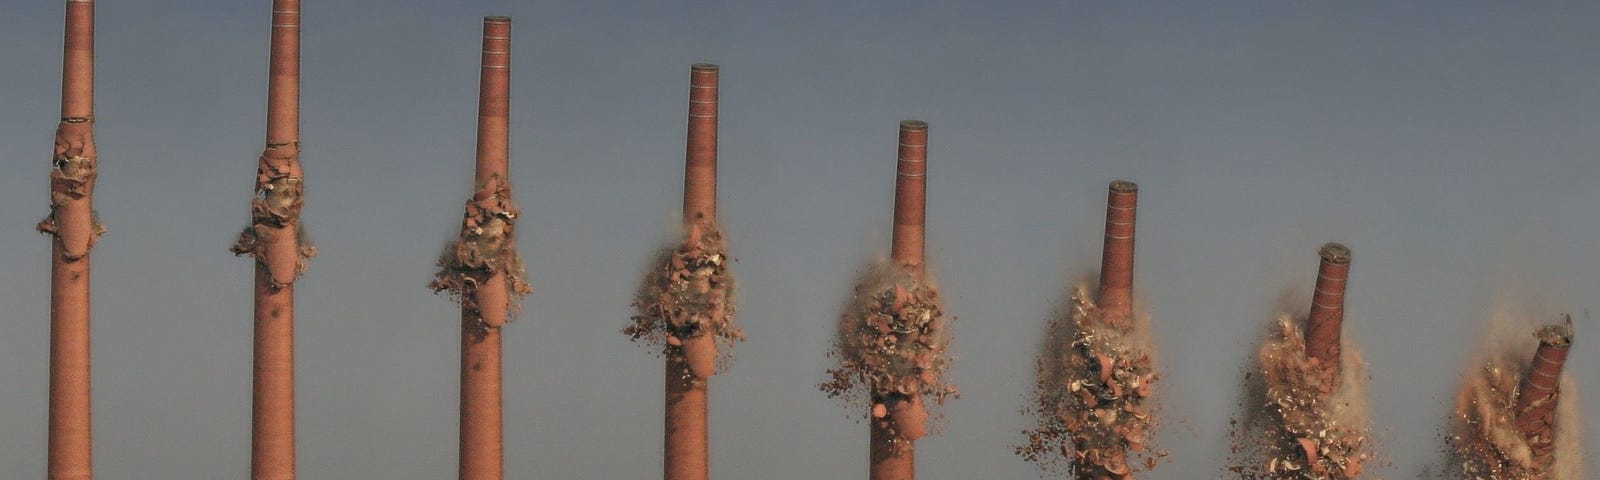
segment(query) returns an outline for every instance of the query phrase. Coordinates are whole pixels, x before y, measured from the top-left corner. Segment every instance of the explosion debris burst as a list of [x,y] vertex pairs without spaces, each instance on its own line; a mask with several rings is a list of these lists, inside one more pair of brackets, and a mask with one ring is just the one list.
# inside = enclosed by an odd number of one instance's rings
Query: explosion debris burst
[[244,229],[229,251],[238,256],[252,256],[268,272],[269,287],[276,289],[289,285],[306,271],[309,261],[317,252],[299,221],[303,203],[303,179],[299,159],[299,142],[268,145],[259,160],[256,194],[252,202],[252,224]]
[[[681,244],[661,249],[651,269],[644,278],[633,303],[638,313],[631,317],[633,323],[621,331],[634,340],[644,340],[661,348],[664,355],[681,360],[689,368],[684,377],[705,380],[731,363],[731,345],[745,339],[745,334],[733,321],[736,310],[734,299],[735,285],[728,265],[731,261],[726,252],[722,233],[707,221],[691,225]],[[704,336],[714,339],[716,348],[706,349],[703,342],[696,341]]]
[[[1089,287],[1080,285],[1073,290],[1070,310],[1064,317],[1051,319],[1045,352],[1038,361],[1034,403],[1028,409],[1039,419],[1039,426],[1025,432],[1026,442],[1015,447],[1016,454],[1054,471],[1069,462],[1076,479],[1131,478],[1136,471],[1153,469],[1168,452],[1149,447],[1159,421],[1150,402],[1154,385],[1159,380],[1147,341],[1133,332],[1112,326],[1089,296]],[[1129,451],[1140,457],[1129,460]]]
[[880,262],[866,269],[841,317],[839,332],[829,356],[838,360],[838,366],[827,371],[830,379],[818,387],[831,397],[844,399],[848,405],[869,412],[874,425],[894,434],[893,441],[897,447],[908,448],[909,442],[926,435],[929,414],[921,399],[929,395],[940,405],[959,391],[945,379],[951,360],[948,349],[950,341],[949,320],[945,317],[938,293],[920,269],[891,262]]
[[[1458,396],[1451,431],[1446,438],[1450,448],[1448,469],[1462,478],[1501,479],[1573,480],[1582,477],[1580,455],[1564,459],[1561,446],[1575,446],[1577,435],[1570,429],[1577,424],[1576,419],[1556,408],[1559,400],[1561,371],[1567,352],[1574,339],[1569,316],[1566,323],[1542,327],[1533,336],[1539,340],[1537,349],[1530,351],[1527,343],[1494,345],[1466,377]],[[1567,448],[1577,454],[1582,449]]]
[[[524,263],[514,244],[514,231],[519,209],[512,200],[509,184],[498,175],[491,175],[487,184],[478,186],[472,199],[467,202],[459,240],[452,242],[438,260],[439,271],[428,286],[436,292],[447,292],[477,319],[479,328],[497,328],[511,321],[520,312],[521,298],[531,293],[532,289],[525,279]],[[494,282],[500,284],[498,291],[491,289]],[[492,281],[501,274],[504,281]],[[504,304],[499,309],[492,306]],[[490,295],[500,297],[491,300]]]

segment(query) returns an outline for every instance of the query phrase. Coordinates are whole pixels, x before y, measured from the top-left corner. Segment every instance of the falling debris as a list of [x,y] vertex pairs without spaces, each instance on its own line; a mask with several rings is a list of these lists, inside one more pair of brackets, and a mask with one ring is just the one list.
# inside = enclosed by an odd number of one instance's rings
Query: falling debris
[[[631,317],[632,323],[621,331],[636,341],[643,340],[662,349],[663,355],[684,359],[690,371],[685,373],[702,380],[708,378],[731,363],[731,345],[745,339],[745,334],[735,323],[735,282],[728,267],[731,260],[727,254],[722,232],[709,222],[695,222],[690,225],[682,243],[661,249],[642,282],[633,303],[637,313]],[[714,345],[693,341],[707,335],[716,341]]]
[[[452,242],[438,260],[439,271],[428,286],[436,292],[446,291],[464,307],[477,313],[483,329],[499,328],[519,313],[522,298],[532,291],[524,276],[524,267],[522,259],[515,249],[514,232],[518,209],[511,198],[510,185],[497,175],[490,175],[488,185],[480,185],[475,195],[466,203],[464,220],[459,240]],[[487,312],[479,309],[479,305],[501,303],[480,301],[484,296],[501,294],[482,288],[492,285],[491,280],[498,273],[504,273],[503,292],[507,301],[505,312]]]
[[1025,432],[1026,442],[1015,447],[1016,454],[1057,473],[1071,466],[1073,479],[1132,478],[1135,472],[1153,469],[1168,452],[1151,447],[1152,435],[1157,426],[1157,417],[1150,402],[1153,388],[1159,377],[1154,368],[1148,339],[1132,330],[1114,327],[1090,298],[1088,287],[1081,285],[1073,290],[1069,312],[1051,319],[1044,353],[1037,364],[1037,382],[1029,412],[1038,418],[1039,426]]
[[1569,324],[1543,326],[1534,336],[1539,341],[1531,343],[1519,334],[1517,343],[1492,344],[1467,375],[1458,395],[1451,431],[1446,437],[1449,446],[1447,470],[1461,478],[1496,480],[1506,479],[1575,480],[1582,478],[1581,449],[1577,445],[1575,410],[1556,407],[1556,391],[1519,402],[1519,398],[1539,388],[1526,386],[1533,376],[1545,374],[1550,385],[1556,385],[1561,377],[1559,359],[1553,375],[1539,371],[1541,356],[1563,358],[1573,339],[1573,332]]
[[929,415],[922,398],[929,395],[939,406],[959,392],[945,378],[951,359],[948,350],[950,339],[949,320],[945,317],[937,291],[920,268],[889,262],[881,262],[868,268],[858,284],[841,317],[840,331],[828,356],[838,360],[838,366],[827,371],[830,378],[818,387],[831,397],[842,399],[856,411],[869,412],[874,425],[890,433],[897,448],[909,448],[911,442],[925,435]]
[[[1259,369],[1246,377],[1253,381],[1242,425],[1239,419],[1234,419],[1234,458],[1230,459],[1229,470],[1243,480],[1343,480],[1359,478],[1363,469],[1373,458],[1363,396],[1364,366],[1355,350],[1346,345],[1341,359],[1342,367],[1337,370],[1307,355],[1301,320],[1286,314],[1280,316],[1258,353]],[[1253,404],[1264,393],[1264,404]]]

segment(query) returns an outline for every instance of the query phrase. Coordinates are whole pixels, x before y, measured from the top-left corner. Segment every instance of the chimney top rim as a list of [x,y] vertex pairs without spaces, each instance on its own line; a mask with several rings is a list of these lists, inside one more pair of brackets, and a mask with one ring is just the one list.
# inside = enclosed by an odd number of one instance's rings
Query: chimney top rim
[[1323,261],[1335,264],[1347,264],[1351,262],[1352,258],[1352,252],[1348,247],[1340,243],[1332,242],[1323,245],[1319,251],[1319,255]]

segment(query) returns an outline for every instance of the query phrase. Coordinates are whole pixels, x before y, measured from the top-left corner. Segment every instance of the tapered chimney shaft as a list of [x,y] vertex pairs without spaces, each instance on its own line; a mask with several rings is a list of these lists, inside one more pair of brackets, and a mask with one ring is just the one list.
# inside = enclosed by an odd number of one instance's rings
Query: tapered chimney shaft
[[1553,325],[1539,331],[1540,342],[1529,369],[1520,383],[1515,406],[1515,425],[1529,442],[1534,466],[1539,469],[1547,466],[1554,451],[1554,416],[1558,405],[1560,376],[1572,341],[1571,329],[1567,326]]
[[64,47],[62,109],[61,114],[63,118],[87,118],[93,116],[94,96],[93,68],[94,54],[94,4],[92,0],[66,0],[66,25]]
[[[664,478],[668,480],[705,480],[709,478],[708,393],[708,378],[697,377],[688,359],[715,356],[716,346],[713,333],[708,332],[684,339],[683,355],[667,355],[665,368],[666,388],[665,407]],[[701,63],[691,66],[688,112],[688,127],[684,183],[683,224],[686,229],[712,227],[716,224],[717,149],[719,66]]]
[[685,225],[694,222],[715,222],[717,198],[717,142],[719,87],[719,66],[703,63],[692,65],[691,72],[688,112],[688,139],[686,147],[686,162],[683,212]]
[[1114,327],[1125,329],[1131,326],[1136,215],[1138,188],[1133,182],[1119,180],[1111,182],[1109,187],[1098,299],[1098,305],[1105,321]]
[[900,123],[893,231],[891,257],[895,262],[920,269],[924,266],[925,243],[924,239],[925,229],[926,155],[927,145],[928,123],[917,120],[907,120]]
[[[459,478],[463,480],[499,480],[504,477],[502,359],[502,336],[500,326],[506,323],[511,300],[507,287],[507,273],[501,269],[473,289],[473,301],[463,303],[460,412]],[[501,187],[509,191],[509,122],[511,22],[510,17],[484,17],[480,75],[480,92],[475,177],[477,189],[473,200],[489,199],[501,194]],[[508,236],[503,241],[514,241]]]
[[483,20],[483,33],[480,71],[480,92],[477,138],[476,182],[481,185],[489,182],[492,177],[506,178],[508,174],[509,143],[510,49],[511,18],[491,15]]
[[1318,362],[1323,368],[1331,370],[1337,379],[1340,368],[1342,322],[1344,310],[1344,299],[1349,268],[1352,257],[1350,249],[1339,243],[1328,243],[1321,248],[1319,269],[1305,334],[1305,343],[1308,357]]
[[270,58],[267,144],[274,145],[298,142],[299,120],[300,43],[300,0],[274,0],[271,34]]
[[61,115],[55,139],[51,179],[51,214],[38,225],[41,232],[52,235],[51,314],[47,472],[50,479],[86,480],[92,478],[90,339],[90,271],[89,251],[101,231],[94,218],[92,200],[97,168],[93,131],[94,118],[93,77],[94,43],[94,3],[90,0],[68,0],[66,4]]

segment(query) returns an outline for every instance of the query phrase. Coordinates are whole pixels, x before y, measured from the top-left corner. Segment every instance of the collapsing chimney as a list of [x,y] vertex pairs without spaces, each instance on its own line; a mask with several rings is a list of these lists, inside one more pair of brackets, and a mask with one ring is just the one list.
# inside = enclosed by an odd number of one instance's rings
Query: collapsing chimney
[[731,361],[731,346],[745,337],[734,321],[736,311],[735,284],[724,238],[717,217],[717,131],[719,66],[699,63],[691,67],[682,215],[683,239],[660,249],[642,280],[632,305],[637,309],[629,325],[621,331],[635,341],[645,341],[665,356],[665,424],[663,470],[667,480],[704,480],[709,477],[708,400],[708,380]]
[[246,227],[231,250],[236,255],[249,255],[255,260],[254,301],[255,327],[252,426],[252,479],[294,478],[295,474],[294,377],[294,283],[316,250],[307,243],[299,221],[302,207],[303,180],[299,157],[299,32],[300,19],[299,0],[274,0],[272,14],[266,147],[259,158],[250,226]]
[[509,171],[510,46],[511,18],[492,16],[484,18],[480,73],[480,91],[474,195],[467,201],[459,239],[448,247],[439,260],[440,270],[429,286],[436,292],[447,291],[461,303],[461,341],[458,473],[460,479],[497,480],[504,477],[502,366],[502,329],[519,311],[521,298],[532,291],[524,279],[523,262],[515,247],[515,227],[519,211],[512,198]]
[[1318,478],[1340,480],[1359,478],[1363,465],[1371,460],[1371,446],[1367,441],[1370,431],[1364,406],[1362,374],[1364,367],[1358,358],[1344,358],[1341,336],[1345,288],[1351,256],[1350,249],[1338,243],[1326,243],[1319,251],[1320,265],[1311,309],[1304,322],[1295,314],[1281,313],[1258,352],[1259,376],[1251,376],[1249,391],[1265,393],[1264,402],[1250,401],[1244,404],[1243,420],[1231,434],[1235,443],[1229,469],[1245,478],[1289,479]]
[[1319,250],[1320,261],[1315,289],[1305,331],[1306,354],[1310,361],[1326,370],[1334,385],[1339,383],[1340,375],[1341,337],[1345,292],[1351,258],[1351,250],[1340,243],[1328,243]]
[[[684,327],[698,326],[671,336],[677,340],[679,352],[669,352],[666,356],[665,430],[663,467],[665,480],[705,480],[709,478],[708,379],[715,374],[717,347],[714,331],[719,323],[725,323],[732,312],[726,308],[727,294],[708,296],[705,315],[687,315],[692,321],[682,322]],[[686,268],[691,262],[707,271],[705,275],[691,275],[689,291],[709,293],[715,286],[720,293],[731,286],[721,274],[726,267],[722,258],[722,237],[716,221],[718,96],[719,88],[719,67],[711,64],[696,64],[691,67],[683,200],[683,223],[687,238],[679,257]],[[702,249],[702,255],[689,254]]]
[[[1570,480],[1581,477],[1581,448],[1571,430],[1577,422],[1558,411],[1562,370],[1573,339],[1570,315],[1565,323],[1545,326],[1537,331],[1538,346],[1534,350],[1523,344],[1498,341],[1489,344],[1464,380],[1456,401],[1454,430],[1448,436],[1451,473],[1460,478]],[[1557,434],[1564,437],[1558,445]],[[1568,459],[1568,451],[1577,457]]]
[[838,360],[838,366],[828,371],[829,379],[818,386],[831,397],[843,399],[850,409],[869,415],[869,478],[876,480],[906,480],[914,478],[914,442],[928,433],[930,415],[928,399],[939,405],[958,393],[948,381],[950,329],[938,293],[927,272],[924,251],[927,123],[910,119],[900,124],[891,259],[870,264],[862,273],[840,319],[839,332],[828,356]]
[[1136,215],[1138,186],[1132,182],[1119,180],[1111,183],[1109,187],[1098,299],[1098,306],[1106,322],[1120,329],[1126,330],[1131,327],[1132,309],[1133,273]]
[[55,136],[50,183],[50,214],[36,226],[40,232],[52,236],[50,367],[47,469],[49,478],[89,479],[92,475],[92,459],[90,365],[90,288],[89,251],[104,231],[93,210],[93,194],[97,173],[97,157],[93,136],[94,116],[93,79],[94,37],[94,5],[92,0],[68,0],[66,4],[61,115]]
[[[900,123],[895,190],[894,219],[891,243],[891,261],[906,268],[917,279],[925,277],[926,185],[926,162],[928,123],[916,120],[907,120]],[[873,405],[884,405],[891,415],[888,422],[872,421],[870,427],[870,480],[909,480],[915,478],[914,442],[925,429],[926,413],[922,400],[920,379],[916,379],[901,395],[876,399]],[[880,390],[883,386],[874,386],[874,390]]]
[[1159,379],[1151,358],[1154,347],[1132,310],[1132,274],[1138,186],[1132,182],[1117,180],[1109,184],[1103,256],[1098,297],[1091,297],[1087,285],[1073,287],[1067,308],[1049,318],[1047,340],[1037,361],[1035,389],[1027,411],[1037,417],[1038,426],[1025,432],[1025,441],[1014,448],[1016,453],[1050,471],[1070,467],[1073,479],[1132,479],[1137,471],[1153,469],[1166,451],[1151,447],[1158,420],[1148,402]]
[[1547,468],[1550,464],[1555,450],[1555,415],[1558,402],[1560,377],[1573,339],[1570,316],[1565,325],[1551,325],[1538,330],[1539,344],[1529,369],[1520,382],[1515,405],[1515,426],[1527,440],[1531,450],[1532,467],[1536,470]]

